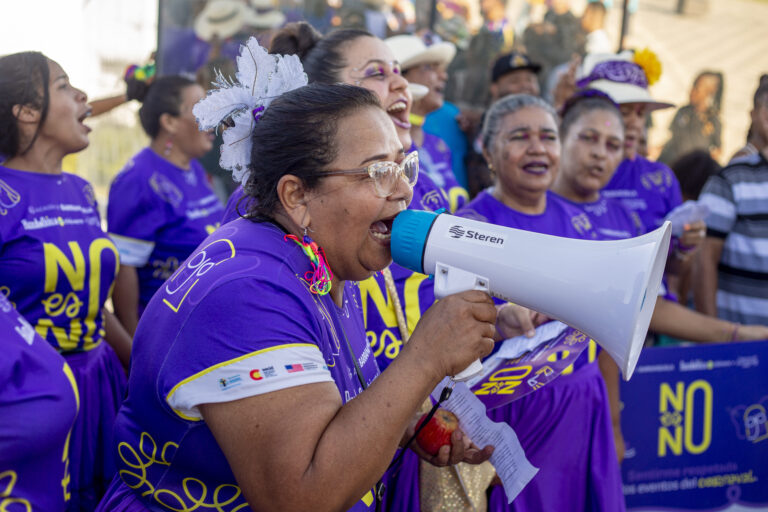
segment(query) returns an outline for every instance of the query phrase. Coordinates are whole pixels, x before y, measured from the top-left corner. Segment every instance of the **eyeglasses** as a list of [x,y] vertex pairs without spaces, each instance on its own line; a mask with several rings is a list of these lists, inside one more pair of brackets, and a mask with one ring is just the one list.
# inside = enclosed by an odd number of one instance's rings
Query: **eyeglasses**
[[363,168],[351,170],[334,170],[323,172],[320,177],[339,175],[360,175],[367,174],[373,181],[376,192],[379,197],[387,197],[394,193],[398,183],[398,179],[402,177],[411,188],[414,186],[418,178],[419,170],[418,153],[414,151],[405,157],[401,163],[390,161],[375,162]]

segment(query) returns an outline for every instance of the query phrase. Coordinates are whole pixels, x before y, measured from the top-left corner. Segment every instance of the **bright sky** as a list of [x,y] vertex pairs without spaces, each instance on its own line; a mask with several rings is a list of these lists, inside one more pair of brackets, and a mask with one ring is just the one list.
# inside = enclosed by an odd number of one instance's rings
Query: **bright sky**
[[139,64],[145,62],[156,45],[158,0],[0,0],[0,17],[3,21],[3,28],[0,32],[0,55],[28,50],[38,50],[59,63],[68,74],[72,83],[94,97],[114,92],[120,85],[113,70],[104,71],[109,62],[133,62]]

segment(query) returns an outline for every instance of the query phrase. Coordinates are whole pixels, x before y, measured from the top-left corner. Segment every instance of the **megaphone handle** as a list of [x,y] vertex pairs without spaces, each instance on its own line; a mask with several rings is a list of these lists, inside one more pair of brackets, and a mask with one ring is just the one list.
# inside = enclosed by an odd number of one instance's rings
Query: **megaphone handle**
[[461,382],[469,380],[483,372],[483,367],[481,361],[478,359],[476,359],[465,369],[458,374],[452,377],[453,381]]
[[[482,276],[452,266],[437,262],[435,273],[435,284],[434,289],[436,298],[441,299],[450,294],[473,289],[483,291],[489,294],[489,280]],[[479,374],[484,370],[480,360],[475,360],[471,365],[461,372],[453,377],[453,381],[467,381]]]

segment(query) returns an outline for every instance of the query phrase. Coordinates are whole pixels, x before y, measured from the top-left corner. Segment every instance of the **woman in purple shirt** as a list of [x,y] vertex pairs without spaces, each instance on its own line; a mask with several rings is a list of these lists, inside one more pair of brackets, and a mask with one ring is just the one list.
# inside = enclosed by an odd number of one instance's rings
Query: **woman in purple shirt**
[[[90,110],[85,93],[70,84],[66,74],[59,65],[38,52],[23,52],[0,58],[0,153],[9,156],[0,168],[0,291],[34,327],[38,334],[64,356],[80,391],[80,412],[74,425],[69,444],[70,495],[68,510],[93,510],[114,472],[110,450],[113,421],[125,388],[125,374],[114,350],[119,350],[124,363],[128,364],[130,339],[114,317],[104,309],[118,269],[117,250],[102,228],[92,185],[79,177],[62,171],[62,158],[87,148],[89,128],[83,123]],[[38,411],[35,421],[48,421],[50,411]]]
[[79,398],[72,371],[62,356],[55,351],[14,308],[4,295],[0,294],[0,348],[4,354],[0,361],[0,430],[0,494],[0,510],[13,510],[15,505],[21,510],[48,512],[62,512],[71,495],[71,479],[69,469],[69,438],[77,414]]
[[[128,398],[116,423],[120,472],[100,510],[118,511],[175,510],[203,505],[227,511],[252,510],[374,510],[374,485],[387,468],[417,409],[441,378],[462,368],[478,354],[491,351],[495,310],[489,297],[478,292],[458,294],[437,303],[396,361],[381,375],[363,332],[359,295],[353,281],[361,281],[390,264],[389,238],[393,217],[407,206],[417,171],[413,157],[407,157],[391,122],[374,94],[356,86],[311,84],[286,93],[274,100],[252,125],[252,158],[245,190],[256,197],[249,216],[230,222],[208,237],[150,301],[137,330]],[[443,465],[463,459],[485,460],[491,450],[465,452],[459,435],[451,453],[442,453],[433,461]],[[312,277],[312,265],[325,269],[324,260],[330,270],[328,288]],[[291,237],[301,240],[308,235],[321,249],[306,249],[317,256],[313,260]]]
[[[578,359],[555,380],[537,391],[490,412],[492,419],[508,422],[515,430],[529,460],[541,470],[509,506],[501,486],[493,487],[489,510],[500,511],[585,510],[619,511],[624,509],[621,480],[613,438],[607,390],[596,360],[596,350],[591,348],[584,351]],[[488,111],[482,133],[483,152],[497,178],[494,186],[482,192],[457,214],[508,227],[564,237],[588,239],[600,238],[586,213],[548,190],[558,171],[561,150],[556,112],[540,98],[526,95],[512,95],[497,101]]]
[[[624,132],[620,111],[610,98],[595,91],[583,91],[568,101],[564,109],[560,131],[563,143],[560,171],[551,190],[588,214],[591,222],[602,239],[609,240],[628,238],[645,232],[635,213],[629,211],[616,199],[606,198],[601,192],[612,177],[621,158],[621,149]],[[690,341],[705,342],[716,342],[758,340],[768,338],[768,327],[756,325],[739,325],[701,314],[681,305],[668,294],[658,297],[650,327],[650,331]],[[612,407],[617,443],[621,443],[618,421],[618,407]],[[613,378],[618,379],[617,370],[606,357],[605,368],[612,370]],[[608,389],[610,393],[618,393],[618,385]],[[604,371],[607,382],[611,380]],[[619,405],[616,400],[611,405]]]
[[[662,225],[667,214],[682,203],[680,185],[672,170],[662,163],[651,161],[639,154],[639,149],[650,113],[656,110],[672,107],[670,103],[654,100],[649,93],[649,86],[659,78],[645,69],[653,67],[645,63],[657,58],[649,50],[645,50],[639,62],[635,55],[629,51],[613,54],[593,54],[585,57],[578,86],[599,90],[607,95],[618,105],[624,124],[624,148],[623,158],[612,177],[602,192],[603,197],[619,199],[629,210],[637,213],[647,233]],[[680,265],[690,265],[690,256],[704,239],[706,227],[702,220],[690,224],[679,239],[673,239],[674,250],[667,262],[667,273],[676,274]]]
[[119,251],[121,266],[115,285],[114,297],[115,313],[131,334],[135,331],[139,316],[153,295],[204,238],[215,230],[221,218],[223,207],[209,185],[203,168],[196,160],[212,148],[213,133],[199,131],[191,108],[206,95],[201,86],[183,77],[166,76],[157,79],[145,89],[139,114],[142,126],[151,139],[150,145],[135,155],[115,178],[110,189],[107,216],[109,232]]

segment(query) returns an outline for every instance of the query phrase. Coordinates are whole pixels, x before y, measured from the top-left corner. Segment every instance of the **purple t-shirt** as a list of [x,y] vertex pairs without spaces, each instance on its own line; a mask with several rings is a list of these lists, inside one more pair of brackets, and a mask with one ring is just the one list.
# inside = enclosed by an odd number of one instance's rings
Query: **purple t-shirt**
[[78,393],[73,374],[63,357],[36,334],[34,329],[13,307],[4,296],[0,293],[0,348],[2,352],[0,359],[0,490],[0,509],[14,510],[13,502],[21,510],[32,510],[42,512],[61,512],[69,499],[70,487],[68,438],[78,410]]
[[52,175],[16,170],[0,166],[0,291],[35,328],[40,336],[61,352],[90,350],[102,342],[104,334],[102,307],[109,295],[118,269],[118,250],[101,228],[97,205],[92,186],[85,180],[69,173]]
[[[303,277],[310,268],[310,261],[294,241],[284,239],[284,232],[273,224],[238,219],[223,226],[205,240],[151,300],[142,317],[135,335],[128,397],[120,411],[115,428],[118,470],[125,484],[135,489],[136,495],[153,510],[176,510],[197,505],[184,491],[187,479],[195,479],[196,496],[219,494],[221,503],[231,500],[223,510],[232,511],[245,504],[230,466],[198,410],[199,404],[227,402],[304,384],[334,382],[345,404],[362,391],[349,347],[357,360],[367,386],[380,374],[364,334],[359,295],[356,284],[346,283],[343,308],[337,307],[330,296],[312,295]],[[351,510],[373,510],[373,495],[368,492]],[[181,501],[169,499],[173,492]],[[355,471],[352,466],[339,471]]]
[[593,240],[598,240],[599,236],[595,230],[588,215],[551,191],[546,191],[546,208],[543,214],[526,214],[513,209],[507,206],[494,197],[488,189],[480,193],[464,208],[458,211],[455,215],[497,225],[555,236]]
[[140,309],[144,308],[153,295],[162,284],[206,237],[218,227],[223,207],[209,186],[202,166],[195,160],[190,161],[190,170],[182,170],[161,157],[149,148],[145,148],[131,159],[126,166],[115,178],[110,189],[107,214],[109,232],[118,248],[122,264],[137,267],[140,295],[139,299]]
[[645,231],[649,232],[661,226],[664,217],[673,209],[682,203],[682,197],[679,183],[673,172],[665,164],[658,162],[653,162],[638,156],[633,160],[626,159],[621,162],[611,180],[601,193],[603,197],[619,199],[628,209],[637,213],[642,221]]
[[452,161],[450,149],[440,137],[424,132],[424,138],[423,145],[418,149],[420,168],[420,173],[428,175],[432,182],[447,193],[449,201],[449,212],[454,212],[463,207],[469,200],[468,192],[459,184],[452,170]]
[[251,198],[241,199],[246,195],[241,184],[233,192],[227,201],[221,221],[221,224],[224,224],[247,214],[251,205],[255,199]]
[[645,229],[637,213],[628,209],[619,200],[601,197],[596,202],[577,203],[562,197],[558,196],[562,200],[582,210],[589,215],[592,224],[601,240],[617,240],[635,237],[643,234]]
[[[560,198],[572,205],[585,211],[589,216],[601,240],[617,240],[635,237],[644,234],[646,230],[637,212],[630,210],[617,199],[606,198],[601,196],[598,201],[590,203],[574,203],[564,198]],[[667,300],[677,302],[676,296],[669,291],[665,276],[658,294]]]
[[[479,194],[463,209],[458,211],[456,215],[497,225],[550,235],[571,238],[591,240],[599,240],[600,236],[596,231],[589,216],[584,212],[550,191],[546,193],[546,208],[544,213],[538,215],[522,213],[507,206],[494,197],[488,189]],[[564,370],[562,374],[567,375],[586,364],[595,362],[598,350],[594,341],[590,340],[589,345],[573,364]],[[495,349],[499,348],[501,344],[497,344]]]

